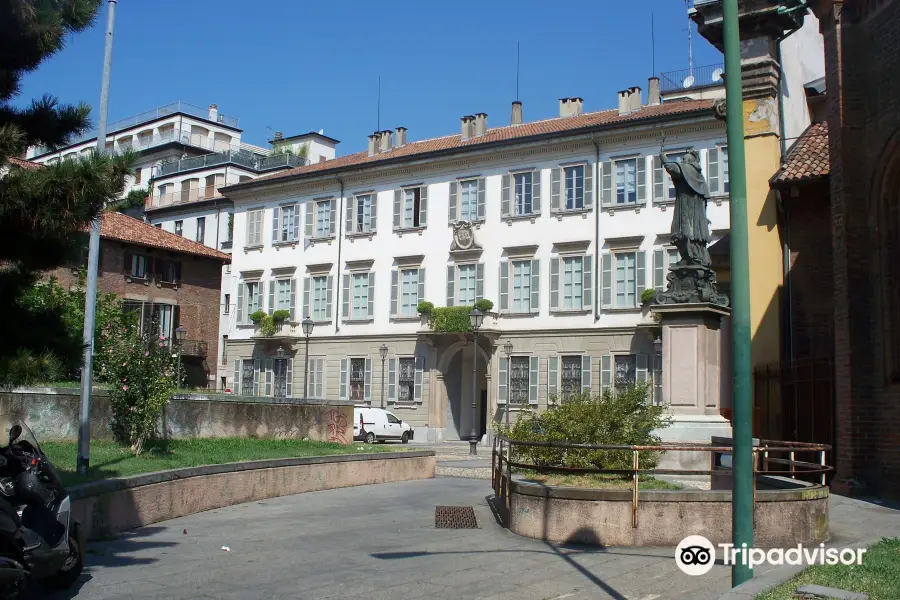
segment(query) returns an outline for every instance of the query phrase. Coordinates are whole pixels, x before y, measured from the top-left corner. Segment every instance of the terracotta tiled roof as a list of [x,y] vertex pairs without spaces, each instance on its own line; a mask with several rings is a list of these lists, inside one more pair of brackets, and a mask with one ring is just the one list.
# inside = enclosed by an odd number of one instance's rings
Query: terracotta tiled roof
[[817,122],[811,124],[798,139],[788,154],[782,167],[771,180],[772,184],[787,183],[793,183],[818,179],[827,176],[830,172],[829,148],[827,122]]
[[230,261],[230,256],[226,254],[175,234],[168,232],[139,220],[116,212],[103,212],[101,224],[101,238],[113,240],[153,248],[188,254],[221,260],[226,262]]
[[8,161],[11,165],[28,170],[35,170],[43,167],[40,163],[39,163],[14,157],[8,157]]
[[367,152],[360,152],[258,178],[238,185],[242,186],[254,186],[261,182],[277,180],[359,165],[371,164],[380,161],[405,157],[415,157],[429,153],[459,148],[476,147],[485,144],[557,133],[574,132],[584,129],[630,123],[652,118],[710,111],[713,105],[712,100],[685,100],[644,107],[639,111],[620,116],[617,109],[586,113],[577,116],[553,118],[534,122],[488,129],[484,135],[463,141],[459,134],[408,143],[385,153],[380,153],[370,157]]

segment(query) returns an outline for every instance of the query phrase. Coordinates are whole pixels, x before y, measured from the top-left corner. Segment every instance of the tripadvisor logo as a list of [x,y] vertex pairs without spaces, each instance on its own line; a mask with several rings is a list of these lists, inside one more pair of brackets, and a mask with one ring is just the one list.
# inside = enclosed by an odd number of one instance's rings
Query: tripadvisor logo
[[676,547],[675,556],[676,563],[679,569],[686,574],[696,576],[705,574],[711,570],[715,562],[715,549],[712,543],[705,537],[698,535],[692,535],[683,539]]

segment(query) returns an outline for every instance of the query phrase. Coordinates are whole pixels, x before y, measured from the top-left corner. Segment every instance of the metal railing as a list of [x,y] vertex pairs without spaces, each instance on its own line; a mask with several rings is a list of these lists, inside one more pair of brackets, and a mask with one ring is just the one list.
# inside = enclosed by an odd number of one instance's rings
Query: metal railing
[[725,84],[722,75],[724,64],[715,64],[667,72],[660,74],[660,90],[663,93]]
[[[141,151],[172,143],[177,143],[206,150],[218,152],[229,150],[240,151],[240,144],[211,139],[206,134],[194,133],[187,129],[175,128],[161,130],[151,135],[137,135],[113,141],[107,141],[106,148],[107,152],[115,154],[123,153],[128,150],[135,151]],[[50,151],[44,147],[39,147],[36,156]],[[85,148],[77,152],[67,152],[63,158],[84,152]],[[90,146],[87,150],[94,150]]]
[[290,155],[280,155],[268,157],[264,157],[242,150],[228,150],[200,156],[186,158],[159,165],[155,170],[154,177],[158,178],[185,171],[227,164],[233,164],[257,172],[261,172],[277,168],[291,168],[308,164],[304,159]]
[[[720,474],[729,469],[716,468],[716,454],[733,455],[733,445],[693,444],[627,445],[585,444],[566,442],[548,442],[512,440],[502,436],[494,436],[492,454],[492,486],[498,498],[504,499],[506,510],[510,507],[509,491],[514,469],[533,471],[538,473],[587,474],[611,474],[629,478],[631,482],[632,502],[632,527],[637,527],[639,495],[639,481],[641,476],[665,475],[687,476]],[[826,485],[826,475],[834,469],[826,464],[826,452],[832,448],[824,444],[759,440],[759,445],[753,447],[753,495],[756,502],[757,481],[760,476],[783,476],[796,479],[811,475],[820,475],[820,485]],[[586,453],[593,451],[631,453],[631,469],[610,469],[594,467],[572,467],[555,464],[539,464],[521,461],[522,451],[515,448],[544,448],[558,451],[556,462],[562,462],[572,454],[583,453],[581,463],[589,463]],[[641,453],[648,452],[710,452],[710,470],[640,468]],[[797,454],[813,454],[816,458],[815,462],[797,460]],[[772,464],[783,468],[771,469]],[[774,455],[787,455],[784,459]]]
[[200,340],[184,340],[180,345],[181,352],[183,356],[191,356],[195,357],[206,358],[208,354],[208,342]]
[[145,209],[152,209],[165,207],[178,204],[189,203],[204,200],[223,197],[215,185],[196,188],[192,188],[183,190],[176,192],[172,192],[154,196],[148,196],[145,200]]

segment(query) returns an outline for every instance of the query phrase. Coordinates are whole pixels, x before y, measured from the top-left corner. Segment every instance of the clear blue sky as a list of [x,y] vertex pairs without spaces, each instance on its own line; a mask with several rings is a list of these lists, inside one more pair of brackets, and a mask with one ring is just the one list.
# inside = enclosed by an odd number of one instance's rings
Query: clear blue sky
[[[521,42],[520,96],[526,121],[556,116],[560,97],[583,96],[586,111],[616,107],[616,91],[636,84],[646,89],[651,70],[650,21],[654,14],[657,73],[688,68],[686,5],[682,0],[601,0],[570,5],[532,0],[510,2],[458,0],[454,2],[393,1],[300,2],[295,0],[120,0],[117,10],[109,116],[113,121],[179,100],[202,106],[217,102],[221,113],[239,117],[245,141],[263,145],[277,129],[288,135],[319,129],[340,140],[339,155],[366,149],[366,136],[376,128],[377,76],[382,77],[381,128],[408,127],[410,141],[459,132],[459,116],[486,111],[489,126],[508,125],[511,101],[515,99],[516,42]],[[106,15],[105,7],[92,30],[72,37],[66,48],[24,78],[19,105],[47,92],[66,102],[84,101],[98,108]],[[721,54],[694,31],[694,66],[721,63]]]

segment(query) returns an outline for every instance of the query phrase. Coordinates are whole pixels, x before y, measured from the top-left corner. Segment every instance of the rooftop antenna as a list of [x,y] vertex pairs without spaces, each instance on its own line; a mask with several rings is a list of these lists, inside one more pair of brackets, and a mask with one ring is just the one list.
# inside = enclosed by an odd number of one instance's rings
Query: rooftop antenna
[[693,73],[692,39],[692,21],[690,17],[690,9],[692,8],[692,4],[691,0],[685,0],[686,11],[688,20],[687,36],[688,38],[688,49],[689,69],[689,73],[683,82],[683,88],[690,88],[694,83],[695,79]]
[[651,13],[651,70],[654,77],[656,76],[655,65],[655,34],[654,19],[654,15],[655,14]]
[[381,80],[380,76],[379,74],[378,81],[377,104],[377,126],[376,131],[380,131],[380,94],[381,84],[380,86]]
[[517,54],[516,77],[516,101],[519,101],[519,83],[520,61],[520,44],[517,40]]

